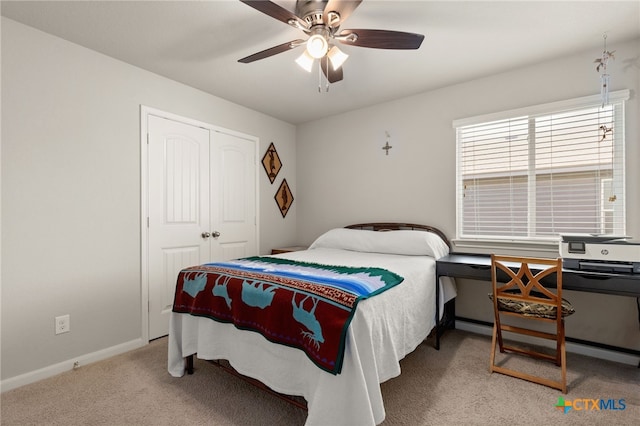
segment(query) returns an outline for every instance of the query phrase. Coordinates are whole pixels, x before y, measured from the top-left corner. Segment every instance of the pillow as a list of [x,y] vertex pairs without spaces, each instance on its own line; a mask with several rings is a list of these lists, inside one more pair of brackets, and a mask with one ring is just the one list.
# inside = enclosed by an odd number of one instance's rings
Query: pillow
[[380,231],[362,230],[343,228],[337,228],[328,231],[316,239],[309,248],[332,248],[364,252],[406,255],[424,255],[433,257],[437,259],[449,253],[449,248],[439,235],[429,232],[414,230]]

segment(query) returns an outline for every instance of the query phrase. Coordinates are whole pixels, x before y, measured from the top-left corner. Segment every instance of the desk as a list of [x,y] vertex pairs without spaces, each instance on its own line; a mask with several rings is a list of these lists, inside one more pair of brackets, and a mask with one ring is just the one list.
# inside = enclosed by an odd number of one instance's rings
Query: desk
[[[640,280],[640,275],[581,271],[563,268],[563,290],[567,290],[608,294],[640,298]],[[436,271],[437,277],[444,276],[455,278],[462,278],[486,281],[491,281],[491,255],[456,253],[451,253],[437,260],[436,265]],[[640,351],[626,348],[621,348],[579,339],[574,339],[567,337],[566,340],[574,342],[632,354],[640,356]],[[492,326],[492,323],[456,317],[455,318],[479,323],[485,325]],[[556,286],[552,279],[547,284],[543,278],[542,283],[552,288]],[[640,299],[638,299],[639,316],[640,321]],[[531,267],[532,272],[537,272],[535,266]]]
[[[640,297],[640,275],[635,275],[611,273],[582,271],[567,269],[563,269],[563,289],[567,290],[600,293],[636,297]],[[491,281],[491,262],[490,255],[456,253],[452,253],[437,260],[436,271],[437,276],[447,276],[455,278],[463,278],[487,281]],[[549,281],[549,287],[555,287],[554,281]],[[531,267],[532,272],[536,272],[535,267]],[[546,284],[543,279],[542,283]]]

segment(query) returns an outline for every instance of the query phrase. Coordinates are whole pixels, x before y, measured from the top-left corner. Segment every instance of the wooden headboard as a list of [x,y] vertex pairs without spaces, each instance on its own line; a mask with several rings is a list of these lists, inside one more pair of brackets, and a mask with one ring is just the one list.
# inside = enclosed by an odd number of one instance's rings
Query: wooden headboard
[[443,232],[437,228],[428,225],[424,225],[407,223],[385,222],[377,222],[375,223],[364,223],[345,226],[345,228],[366,230],[381,231],[408,230],[420,230],[434,233],[441,237],[451,249],[451,243]]

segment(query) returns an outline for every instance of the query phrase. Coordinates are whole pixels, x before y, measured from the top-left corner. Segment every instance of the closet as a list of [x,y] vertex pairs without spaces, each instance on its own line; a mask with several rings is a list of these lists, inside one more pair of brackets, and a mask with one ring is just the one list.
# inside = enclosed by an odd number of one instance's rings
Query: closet
[[177,274],[184,267],[258,254],[257,233],[257,138],[183,119],[148,113],[141,118],[146,121],[146,162],[146,190],[142,201],[147,203],[146,225],[146,251],[143,243],[143,258],[146,254],[146,284],[148,288],[148,320],[149,340],[168,334],[169,315],[171,311]]

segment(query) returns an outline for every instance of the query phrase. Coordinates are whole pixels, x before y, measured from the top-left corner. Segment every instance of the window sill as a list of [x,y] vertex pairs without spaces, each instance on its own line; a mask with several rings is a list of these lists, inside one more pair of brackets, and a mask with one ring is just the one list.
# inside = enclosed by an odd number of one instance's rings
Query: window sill
[[481,240],[459,239],[453,239],[454,251],[458,252],[479,253],[514,254],[518,253],[522,255],[538,256],[549,257],[547,256],[555,257],[559,256],[559,243],[556,241],[542,240],[538,241],[520,240]]

